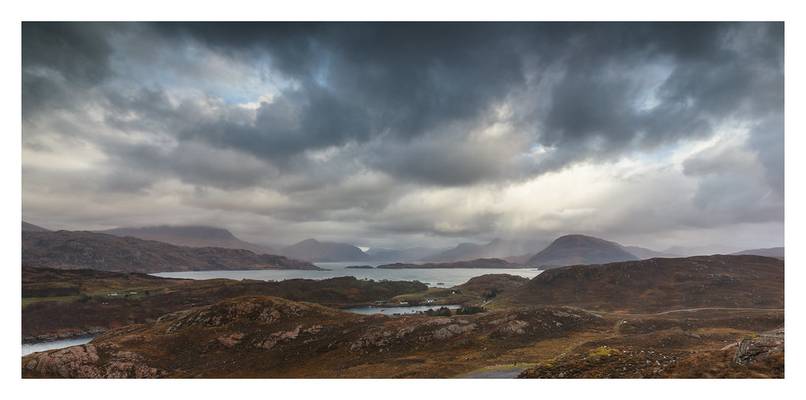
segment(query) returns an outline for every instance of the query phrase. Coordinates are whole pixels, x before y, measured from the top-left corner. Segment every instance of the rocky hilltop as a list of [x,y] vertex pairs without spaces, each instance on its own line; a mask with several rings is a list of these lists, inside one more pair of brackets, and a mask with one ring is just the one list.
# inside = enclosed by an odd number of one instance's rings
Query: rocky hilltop
[[181,246],[198,247],[214,247],[249,250],[259,254],[270,254],[275,252],[269,247],[246,242],[238,238],[229,231],[221,228],[209,226],[174,226],[164,225],[160,226],[134,227],[122,227],[98,232],[123,237],[133,237],[141,239],[158,241]]
[[179,246],[161,242],[82,231],[59,231],[55,232],[22,232],[22,265],[69,269],[86,268],[109,271],[151,273],[173,271],[208,270],[281,269],[302,269],[315,270],[319,268],[310,263],[275,255],[259,254],[246,250],[211,247],[198,248]]
[[624,247],[617,243],[585,235],[567,235],[556,239],[547,247],[529,259],[528,264],[544,268],[552,268],[570,265],[591,264],[600,264],[620,261],[635,260],[639,258],[627,251]]

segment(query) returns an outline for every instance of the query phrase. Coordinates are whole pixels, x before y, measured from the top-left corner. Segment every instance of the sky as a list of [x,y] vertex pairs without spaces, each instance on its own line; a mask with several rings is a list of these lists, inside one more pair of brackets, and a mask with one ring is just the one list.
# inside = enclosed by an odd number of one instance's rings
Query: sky
[[483,243],[495,238],[546,241],[567,233],[587,234],[662,250],[672,246],[739,249],[784,245],[784,23],[22,23],[22,199],[24,220],[53,229],[101,229],[126,226],[201,224],[219,226],[255,243],[288,244],[310,237],[371,247],[449,246],[461,242]]

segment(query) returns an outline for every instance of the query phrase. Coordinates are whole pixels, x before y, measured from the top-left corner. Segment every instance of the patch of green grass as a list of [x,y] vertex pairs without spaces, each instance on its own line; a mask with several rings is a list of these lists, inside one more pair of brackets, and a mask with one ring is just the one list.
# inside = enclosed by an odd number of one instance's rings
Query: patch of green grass
[[74,295],[72,296],[67,296],[45,297],[26,297],[22,298],[22,308],[24,308],[31,304],[46,301],[70,302],[78,300],[81,297],[78,295]]
[[617,349],[606,346],[600,346],[588,352],[588,357],[595,358],[608,357],[620,353]]

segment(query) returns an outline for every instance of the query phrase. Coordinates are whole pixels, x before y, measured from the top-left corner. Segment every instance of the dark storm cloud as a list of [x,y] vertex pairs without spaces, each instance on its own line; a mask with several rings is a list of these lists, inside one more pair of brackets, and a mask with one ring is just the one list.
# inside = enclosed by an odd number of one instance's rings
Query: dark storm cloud
[[381,134],[407,139],[442,128],[446,123],[473,118],[484,113],[493,101],[502,99],[513,87],[525,83],[519,46],[513,33],[494,25],[482,25],[468,29],[461,25],[401,24],[282,24],[269,26],[260,24],[157,24],[156,28],[170,37],[200,42],[232,56],[256,59],[266,56],[277,70],[297,83],[299,87],[285,91],[277,101],[261,104],[255,124],[234,126],[224,121],[183,133],[205,139],[217,144],[252,152],[260,156],[278,158],[307,150],[341,145],[353,141],[362,142]]
[[[619,25],[615,34],[609,34],[605,28],[599,35],[594,34],[566,59],[563,77],[551,90],[552,104],[543,117],[541,144],[559,148],[559,160],[551,160],[561,166],[580,157],[602,158],[636,148],[649,148],[684,138],[710,136],[718,124],[729,118],[761,118],[782,107],[783,64],[781,58],[775,55],[782,51],[783,35],[780,25],[661,24],[650,26]],[[645,108],[635,104],[646,89],[640,79],[644,68],[654,63],[670,72],[655,90],[653,104]],[[742,45],[744,30],[753,30],[757,46],[748,52]]]
[[112,49],[107,40],[107,34],[112,26],[102,24],[84,23],[35,23],[27,22],[22,25],[22,61],[25,68],[42,68],[57,71],[67,79],[72,81],[76,80],[86,83],[96,83],[106,77],[111,73],[108,62]]
[[[526,84],[528,74],[542,75],[550,65],[557,67],[563,76],[551,86],[550,93],[531,93],[551,98],[549,109],[536,111],[523,128],[540,132],[534,139],[541,145],[560,149],[546,158],[540,170],[551,170],[581,159],[614,157],[630,150],[651,147],[689,137],[712,135],[715,122],[740,114],[745,117],[768,112],[782,96],[780,75],[764,75],[771,71],[782,71],[782,24],[460,24],[157,24],[155,28],[169,37],[199,42],[235,57],[269,57],[273,66],[301,84],[299,88],[286,93],[279,101],[261,106],[258,122],[250,126],[219,123],[191,132],[212,142],[272,157],[368,139],[381,133],[407,139],[444,129],[452,122],[470,120],[487,114],[495,103]],[[408,162],[397,162],[402,169],[385,168],[401,176],[439,184],[465,184],[500,175],[481,164],[441,176],[430,170],[417,174],[419,152]],[[641,109],[635,101],[648,87],[641,81],[642,67],[653,62],[668,68],[650,109]],[[740,46],[746,40],[752,40],[752,46]]]
[[[23,28],[23,87],[24,147],[32,151],[55,152],[53,136],[69,137],[101,154],[103,170],[84,183],[99,191],[142,193],[162,181],[175,180],[198,189],[247,190],[268,188],[298,201],[273,208],[257,204],[249,210],[289,220],[366,220],[375,231],[396,233],[425,232],[437,235],[471,235],[492,229],[500,215],[488,210],[472,214],[473,222],[438,225],[439,211],[421,212],[414,209],[375,222],[373,215],[409,191],[514,184],[584,162],[601,163],[672,148],[688,139],[706,139],[738,126],[748,130],[746,141],[727,150],[701,154],[684,163],[685,176],[699,181],[691,205],[710,212],[711,221],[694,212],[668,218],[685,225],[783,220],[783,23],[154,23],[150,24],[24,23]],[[36,170],[36,179],[45,183],[46,171]],[[733,200],[723,198],[731,190],[737,194]],[[205,204],[223,204],[216,198]]]
[[[447,124],[481,118],[510,93],[525,86],[528,74],[542,75],[552,65],[562,76],[552,84],[549,93],[533,92],[526,97],[550,97],[550,107],[522,120],[522,129],[534,132],[536,143],[559,150],[543,159],[539,170],[551,170],[582,159],[609,158],[634,149],[650,147],[684,138],[711,135],[716,121],[741,113],[745,116],[766,113],[782,96],[780,75],[764,76],[765,71],[781,69],[782,28],[780,24],[495,24],[360,24],[156,23],[149,27],[171,46],[203,45],[234,58],[256,61],[267,57],[272,66],[298,85],[282,92],[275,102],[261,104],[255,122],[224,119],[172,126],[173,133],[183,139],[199,140],[245,152],[277,162],[307,150],[367,141],[381,134],[405,140],[446,129]],[[26,69],[44,65],[72,81],[95,82],[109,75],[110,44],[105,41],[107,31],[130,30],[132,26],[26,24],[24,54]],[[417,173],[423,153],[410,152],[413,158],[386,165],[386,172],[438,184],[461,185],[501,175],[484,164],[436,167],[447,172],[436,176],[429,168]],[[166,124],[178,118],[194,121],[193,110],[176,110],[162,98],[144,98],[118,108],[142,114],[146,124]],[[641,80],[641,67],[656,62],[670,70],[655,94],[657,104],[642,110],[635,101],[647,88]],[[47,78],[23,79],[31,98],[41,98]],[[753,39],[755,46],[731,48],[731,41]],[[446,159],[466,157],[445,147]]]
[[303,151],[342,145],[350,141],[365,141],[370,135],[370,121],[365,109],[353,103],[344,100],[334,92],[317,87],[302,91],[286,92],[282,97],[271,103],[263,103],[257,111],[257,118],[253,124],[246,124],[230,121],[215,121],[185,130],[181,134],[184,138],[203,140],[216,145],[229,147],[250,153],[277,162],[284,162],[286,158],[295,156]]
[[71,98],[75,95],[67,86],[91,87],[112,74],[109,64],[109,57],[113,49],[107,41],[106,34],[111,26],[101,24],[45,23],[26,22],[22,24],[23,106],[23,116],[27,116],[41,108],[72,108]]

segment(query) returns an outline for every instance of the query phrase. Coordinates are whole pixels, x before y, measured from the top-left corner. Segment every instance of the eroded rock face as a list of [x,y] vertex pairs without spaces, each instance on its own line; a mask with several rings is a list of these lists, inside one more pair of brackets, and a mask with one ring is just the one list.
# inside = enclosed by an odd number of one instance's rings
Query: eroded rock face
[[145,364],[141,356],[135,353],[124,351],[114,351],[107,355],[108,361],[104,364],[99,363],[99,350],[94,344],[87,344],[68,348],[33,354],[23,358],[23,375],[35,376],[67,378],[152,378],[161,376],[162,372]]
[[162,372],[155,368],[149,366],[145,364],[142,357],[135,353],[124,351],[112,353],[112,360],[104,366],[104,373],[102,377],[107,378],[155,378],[161,376]]
[[436,330],[433,335],[434,339],[438,340],[442,340],[450,338],[454,336],[463,334],[472,331],[476,328],[476,324],[470,323],[465,322],[467,321],[461,321],[465,324],[452,324],[440,329]]
[[217,339],[218,342],[225,347],[231,348],[240,343],[244,336],[243,333],[238,332],[235,333],[219,337]]
[[376,350],[381,352],[386,351],[394,345],[430,345],[446,339],[472,331],[477,326],[466,320],[454,317],[439,317],[433,318],[411,317],[401,320],[403,323],[387,323],[371,329],[350,345],[350,351],[369,351]]
[[741,365],[745,365],[782,353],[784,350],[784,329],[780,328],[773,331],[763,333],[754,338],[743,338],[737,343],[735,355],[733,359],[734,363]]
[[200,308],[180,311],[160,317],[157,321],[167,323],[166,333],[175,333],[184,329],[205,328],[214,328],[223,327],[234,322],[241,322],[248,321],[252,323],[263,325],[271,325],[279,321],[293,320],[304,313],[313,314],[322,314],[326,316],[337,315],[338,311],[323,307],[274,299],[266,298],[260,301],[251,301],[235,299]]
[[506,337],[555,336],[582,324],[595,324],[600,323],[604,320],[598,315],[580,310],[562,309],[537,309],[533,310],[524,310],[506,314],[500,318],[492,319],[487,322],[493,329],[491,337]]
[[299,335],[303,325],[297,325],[294,329],[287,331],[276,332],[272,334],[266,339],[258,344],[258,348],[259,347],[266,349],[270,349],[274,348],[277,343],[288,341],[296,339]]
[[507,334],[522,335],[526,333],[526,328],[530,326],[527,322],[520,320],[513,320],[507,322],[500,327],[497,331],[498,333]]
[[27,360],[23,359],[23,369],[40,373],[46,375],[66,378],[71,377],[97,377],[101,373],[95,365],[99,359],[95,345],[90,344],[77,346],[42,353],[38,353],[33,357]]

